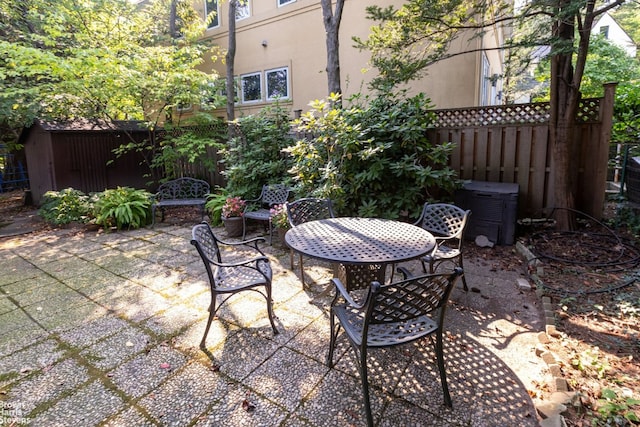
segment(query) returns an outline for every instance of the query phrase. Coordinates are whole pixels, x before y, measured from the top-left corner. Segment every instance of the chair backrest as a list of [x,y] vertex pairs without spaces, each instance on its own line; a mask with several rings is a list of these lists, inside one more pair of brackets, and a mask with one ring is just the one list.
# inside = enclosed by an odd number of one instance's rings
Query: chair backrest
[[[440,326],[444,317],[444,309],[456,280],[462,273],[462,269],[457,268],[451,273],[440,273],[417,276],[390,284],[382,285],[378,282],[374,282],[370,288],[365,320],[365,334],[369,324],[385,324],[409,321],[422,316],[429,315],[438,309],[439,322]],[[390,345],[394,344],[394,337],[392,332],[387,338]]]
[[315,198],[305,198],[285,203],[285,207],[288,219],[292,227],[296,226],[303,223],[315,220],[333,218],[334,216],[331,200],[329,199]]
[[284,204],[288,200],[290,189],[286,186],[282,184],[270,184],[263,186],[260,198],[260,202],[264,205],[271,207],[275,205]]
[[[221,257],[218,242],[210,227],[207,223],[202,223],[194,226],[192,229],[192,238],[191,242],[197,249],[205,264],[216,262],[221,263]],[[207,271],[211,268],[207,264]]]
[[421,217],[416,224],[428,231],[442,237],[462,240],[464,230],[465,230],[471,210],[464,210],[457,206],[450,204],[433,204],[425,203]]

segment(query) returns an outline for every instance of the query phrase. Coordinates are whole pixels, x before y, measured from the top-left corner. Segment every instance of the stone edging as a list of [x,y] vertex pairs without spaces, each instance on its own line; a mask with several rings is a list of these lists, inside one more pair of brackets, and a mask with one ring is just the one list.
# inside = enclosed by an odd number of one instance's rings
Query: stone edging
[[[550,342],[550,337],[558,338],[562,335],[557,329],[554,313],[550,297],[544,294],[544,288],[539,276],[542,272],[538,270],[538,263],[534,254],[522,242],[516,242],[516,250],[527,260],[527,268],[530,264],[537,269],[535,273],[529,274],[536,285],[536,293],[542,303],[545,319],[545,331],[538,333],[538,340],[541,345],[536,348],[536,355],[545,361],[553,378],[553,383],[550,388],[554,391],[548,400],[536,405],[537,410],[543,419],[540,423],[541,427],[566,426],[561,414],[566,410],[566,404],[573,399],[575,392],[570,392],[567,381],[562,375],[561,367],[555,354],[542,346]],[[518,287],[531,287],[526,279],[522,278],[518,280]]]

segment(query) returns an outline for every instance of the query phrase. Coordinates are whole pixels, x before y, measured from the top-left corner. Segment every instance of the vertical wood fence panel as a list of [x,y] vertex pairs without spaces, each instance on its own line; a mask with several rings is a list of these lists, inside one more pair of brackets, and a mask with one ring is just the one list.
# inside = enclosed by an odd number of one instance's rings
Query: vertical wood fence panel
[[[437,144],[451,142],[455,144],[449,165],[457,172],[460,179],[510,183],[518,183],[520,187],[518,217],[543,215],[545,211],[554,206],[554,180],[548,120],[549,104],[545,103],[511,105],[434,111],[437,118],[434,128],[428,131],[428,137]],[[604,205],[609,139],[609,133],[601,123],[610,123],[613,101],[603,102],[608,97],[612,97],[612,87],[605,91],[605,99],[586,99],[581,102],[574,135],[578,142],[576,152],[573,156],[578,173],[576,208],[596,218],[601,218]]]

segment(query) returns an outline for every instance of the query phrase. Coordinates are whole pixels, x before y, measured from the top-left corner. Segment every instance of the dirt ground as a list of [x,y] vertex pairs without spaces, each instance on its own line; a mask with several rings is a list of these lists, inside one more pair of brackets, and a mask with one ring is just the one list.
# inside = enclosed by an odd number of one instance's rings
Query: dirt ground
[[602,223],[587,218],[579,222],[577,231],[560,233],[543,227],[529,229],[523,239],[530,250],[539,258],[526,266],[532,278],[539,276],[537,285],[543,287],[546,295],[551,297],[557,327],[561,334],[559,339],[552,340],[548,347],[558,357],[564,378],[568,381],[570,389],[577,393],[565,416],[568,426],[616,426],[639,425],[634,419],[640,418],[640,404],[628,405],[628,398],[640,399],[640,254],[639,242],[623,228],[613,229],[606,226],[606,217]]
[[[612,230],[599,223],[581,221],[579,231],[568,233],[558,233],[544,226],[520,228],[518,238],[527,245],[538,259],[525,263],[512,246],[498,247],[490,252],[492,259],[488,261],[500,269],[524,270],[538,287],[544,288],[545,294],[551,297],[559,336],[546,345],[557,358],[564,378],[568,381],[570,390],[577,393],[564,414],[567,426],[622,426],[639,425],[629,419],[640,418],[640,405],[625,400],[630,397],[640,400],[640,267],[640,244],[623,229]],[[22,217],[30,228],[37,232],[52,229],[35,214],[35,207],[24,206],[22,191],[0,194],[0,229],[12,223],[14,219]],[[465,257],[486,257],[486,253],[469,241],[465,246]],[[551,393],[548,384],[540,384],[537,398]]]

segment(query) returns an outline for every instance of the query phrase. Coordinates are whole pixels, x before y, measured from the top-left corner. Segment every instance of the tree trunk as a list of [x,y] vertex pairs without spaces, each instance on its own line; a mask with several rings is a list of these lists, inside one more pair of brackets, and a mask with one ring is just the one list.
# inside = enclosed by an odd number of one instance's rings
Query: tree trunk
[[328,94],[334,93],[338,94],[342,93],[341,88],[340,64],[339,57],[339,31],[344,3],[345,0],[336,0],[335,13],[332,9],[332,4],[331,0],[321,0],[323,15],[323,20],[326,33],[327,61]]
[[236,19],[235,21],[237,0],[229,0],[229,11],[228,18],[229,22],[228,37],[228,47],[226,55],[226,85],[227,99],[226,108],[228,121],[233,121],[235,118],[235,94],[234,65],[236,49]]

